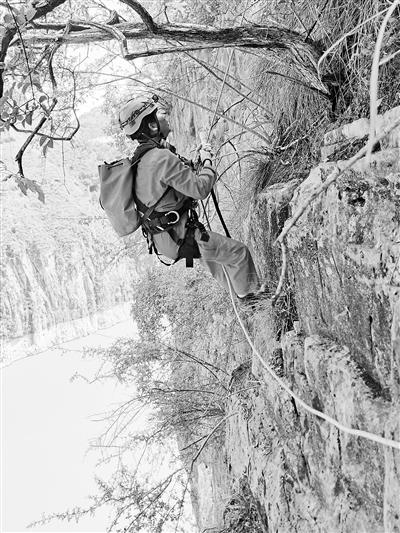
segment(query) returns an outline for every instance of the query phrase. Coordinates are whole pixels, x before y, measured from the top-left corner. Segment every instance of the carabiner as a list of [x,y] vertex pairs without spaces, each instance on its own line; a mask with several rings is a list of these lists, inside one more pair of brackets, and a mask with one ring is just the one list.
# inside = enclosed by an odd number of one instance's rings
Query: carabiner
[[167,224],[170,225],[176,224],[180,219],[180,216],[178,212],[176,211],[170,211],[165,214],[165,216],[168,218],[170,214],[175,215],[176,219],[172,221],[170,221],[168,220]]

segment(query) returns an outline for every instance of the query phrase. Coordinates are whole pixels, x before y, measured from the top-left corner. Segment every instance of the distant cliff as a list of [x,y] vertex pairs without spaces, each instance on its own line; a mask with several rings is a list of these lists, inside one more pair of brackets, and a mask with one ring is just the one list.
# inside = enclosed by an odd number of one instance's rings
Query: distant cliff
[[[12,178],[2,181],[0,191],[2,208],[1,325],[0,331],[6,350],[16,351],[27,348],[31,343],[45,346],[55,341],[87,333],[90,328],[113,320],[109,310],[115,308],[115,320],[122,316],[117,307],[129,302],[140,259],[136,256],[129,257],[123,241],[118,239],[98,204],[96,153],[91,153],[89,143],[95,143],[98,151],[100,146],[96,139],[89,136],[88,123],[84,126],[76,148],[69,147],[64,154],[59,147],[47,153],[47,159],[42,159],[34,148],[24,157],[27,176],[40,184],[45,194],[45,203],[40,202],[36,195],[30,191],[25,197]],[[3,158],[13,154],[21,142],[19,138],[10,140],[3,154]],[[27,337],[27,342],[18,343]]]

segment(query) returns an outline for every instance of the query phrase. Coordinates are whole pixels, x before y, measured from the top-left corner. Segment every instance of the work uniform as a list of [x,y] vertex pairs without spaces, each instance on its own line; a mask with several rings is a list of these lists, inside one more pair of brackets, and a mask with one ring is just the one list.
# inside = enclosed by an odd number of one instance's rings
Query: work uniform
[[[198,200],[203,200],[209,195],[216,181],[215,171],[208,167],[203,167],[197,174],[168,149],[155,148],[145,153],[141,158],[137,166],[135,193],[139,200],[148,207],[152,207],[161,198],[167,187],[172,188],[156,206],[157,212],[166,212],[179,209],[188,197]],[[201,254],[200,262],[207,266],[214,278],[223,286],[227,287],[227,281],[222,267],[225,267],[233,288],[237,295],[241,297],[258,290],[260,284],[253,260],[247,247],[241,242],[210,231],[208,241],[201,240],[201,232],[197,229],[195,233],[195,238]],[[152,236],[157,252],[173,260],[177,259],[179,246],[166,230]],[[180,240],[185,236],[187,216],[185,213],[178,222],[171,226]]]

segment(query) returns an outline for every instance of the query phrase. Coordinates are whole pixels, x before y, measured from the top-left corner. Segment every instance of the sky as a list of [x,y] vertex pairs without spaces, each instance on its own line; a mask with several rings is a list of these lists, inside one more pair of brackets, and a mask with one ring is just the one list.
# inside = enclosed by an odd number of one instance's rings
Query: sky
[[[95,493],[94,472],[106,477],[108,468],[95,468],[99,457],[97,453],[87,453],[89,442],[97,437],[105,426],[105,422],[96,422],[97,414],[102,413],[132,396],[132,390],[113,381],[89,384],[81,379],[71,381],[71,377],[77,372],[91,377],[99,366],[99,361],[82,357],[83,346],[107,345],[130,331],[135,334],[134,323],[129,320],[81,339],[63,343],[64,350],[56,349],[20,361],[3,369],[1,379],[2,440],[1,444],[2,460],[2,532],[27,531],[26,524],[41,518],[42,513],[61,512],[78,505],[86,505],[89,501],[86,496]],[[104,532],[108,513],[102,512],[96,516],[77,523],[54,522],[48,526],[40,526],[29,531],[71,531]]]

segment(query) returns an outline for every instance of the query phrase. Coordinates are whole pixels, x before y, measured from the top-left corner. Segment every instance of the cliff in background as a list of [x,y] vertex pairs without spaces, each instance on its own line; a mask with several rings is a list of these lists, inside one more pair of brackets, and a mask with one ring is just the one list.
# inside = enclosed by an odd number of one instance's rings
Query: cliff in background
[[[101,137],[105,118],[96,111],[83,119],[83,128],[77,137],[75,146],[59,147],[49,151],[45,159],[40,157],[37,146],[32,147],[25,156],[26,176],[40,183],[45,195],[45,204],[32,191],[24,195],[11,178],[1,182],[0,198],[2,206],[1,331],[4,352],[2,356],[8,360],[22,356],[31,345],[43,347],[84,334],[126,317],[128,312],[126,305],[132,296],[132,286],[140,261],[135,255],[130,256],[110,226],[98,204],[97,167],[100,158],[112,155],[112,138]],[[16,134],[14,138],[3,136],[2,158],[8,168],[12,170],[12,160],[23,137]]]
[[[193,403],[204,383],[204,402],[194,406],[205,421],[201,431],[187,423],[180,437],[180,449],[198,450],[211,432],[193,467],[192,496],[199,531],[240,533],[364,531],[386,533],[400,530],[398,503],[400,497],[399,452],[341,432],[305,411],[278,387],[247,344],[230,307],[227,312],[206,309],[211,300],[197,302],[197,314],[205,317],[194,342],[190,336],[195,314],[184,292],[198,280],[185,281],[178,268],[170,274],[176,298],[173,303],[187,311],[182,326],[194,355],[206,358],[217,378],[213,383],[203,366],[186,365],[178,358],[173,379],[188,389]],[[399,130],[381,142],[369,165],[363,158],[312,204],[289,236],[289,264],[287,284],[277,306],[272,308],[267,298],[245,322],[263,358],[304,402],[348,425],[399,441],[399,358],[400,354],[399,259]],[[231,50],[206,51],[197,53],[219,76],[219,80],[186,55],[168,60],[166,79],[175,92],[209,107],[209,112],[178,98],[172,98],[173,141],[180,153],[192,157],[191,148],[209,134],[217,156],[220,204],[232,235],[249,243],[263,278],[272,289],[276,288],[282,259],[275,241],[286,220],[334,168],[340,168],[365,140],[369,121],[352,121],[366,112],[362,100],[368,68],[372,39],[366,30],[363,41],[359,35],[330,62],[335,87],[344,90],[338,111],[337,95],[316,93],[309,88],[284,54],[274,58],[252,51],[235,51],[218,109],[222,116],[212,118]],[[88,191],[96,178],[96,161],[77,161],[76,184],[64,179],[74,169],[64,168],[62,153],[41,181],[49,200],[44,207],[32,194],[27,199],[9,181],[1,184],[10,206],[3,245],[3,335],[9,342],[27,334],[41,336],[50,327],[69,323],[131,299],[130,284],[138,270],[129,256],[116,263],[121,248],[99,209],[94,207],[97,193]],[[341,6],[323,1],[296,7],[315,40],[328,36],[331,42],[370,17],[368,8],[363,19],[350,1],[351,18]],[[273,1],[254,3],[246,14],[248,21],[276,20],[300,29],[293,3]],[[231,14],[207,22],[227,25],[238,20],[237,5]],[[348,76],[355,84],[343,89],[343,57],[347,57]],[[163,306],[164,290],[156,298],[156,312],[171,312]],[[351,116],[352,125],[332,126],[335,105],[341,125]],[[167,389],[169,405],[161,413],[168,418],[170,404],[180,405]],[[387,110],[393,102],[382,89],[382,108]],[[209,214],[213,230],[221,229],[211,207]],[[387,66],[386,85],[396,68],[395,60]],[[211,398],[217,397],[218,409],[210,417]],[[94,149],[102,159],[107,141]],[[96,137],[86,130],[85,139],[96,144]],[[87,155],[87,145],[73,153]],[[390,118],[400,115],[398,107],[390,112]],[[134,370],[136,352],[128,360]],[[220,2],[227,14],[230,2]],[[321,137],[326,133],[321,154]]]

